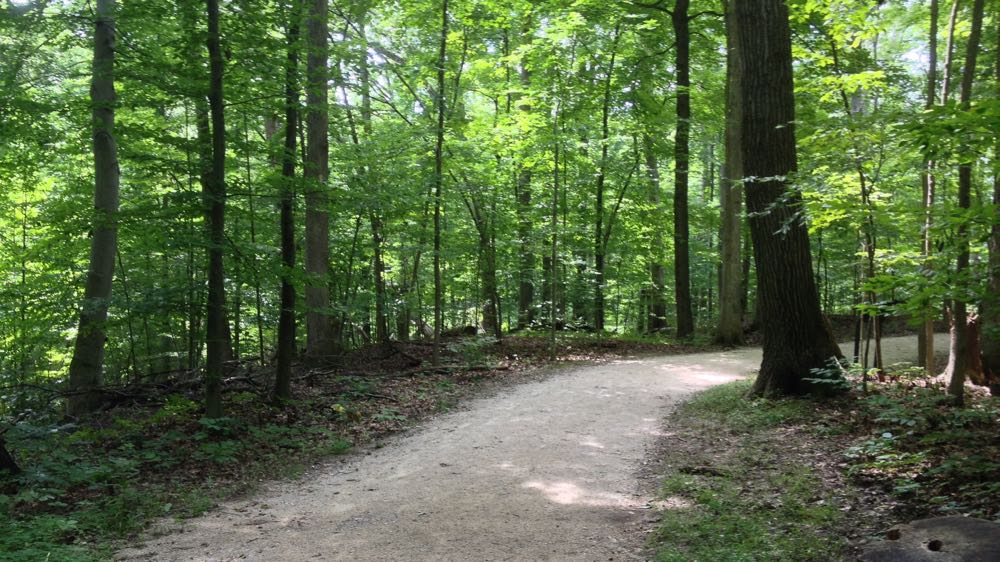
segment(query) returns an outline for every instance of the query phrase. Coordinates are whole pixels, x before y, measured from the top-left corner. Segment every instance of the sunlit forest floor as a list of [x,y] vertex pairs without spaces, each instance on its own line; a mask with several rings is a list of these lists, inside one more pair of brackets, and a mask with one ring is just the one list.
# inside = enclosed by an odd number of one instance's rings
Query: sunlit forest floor
[[662,500],[665,505],[658,528],[651,532],[650,544],[659,561],[751,560],[855,560],[867,542],[882,539],[891,526],[920,518],[958,514],[972,515],[1000,522],[997,500],[1000,495],[1000,445],[993,432],[1000,415],[1000,400],[976,389],[967,409],[957,410],[947,404],[943,389],[911,369],[897,368],[885,383],[871,382],[865,395],[855,379],[853,391],[839,398],[820,402],[809,399],[745,400],[750,380],[721,385],[700,393],[669,417],[659,445],[661,464],[656,470],[663,475]]
[[[111,554],[115,540],[136,536],[156,517],[188,518],[201,514],[221,500],[253,491],[261,481],[297,476],[318,461],[406,429],[418,421],[455,408],[462,400],[551,374],[550,343],[546,334],[506,336],[501,343],[489,338],[454,338],[446,341],[439,367],[431,367],[432,345],[420,341],[362,348],[327,361],[298,363],[293,383],[294,400],[280,407],[267,404],[273,374],[249,364],[232,365],[224,389],[227,416],[216,421],[201,417],[201,381],[195,373],[175,372],[168,377],[114,390],[114,407],[83,424],[45,418],[20,422],[3,436],[24,471],[19,477],[6,480],[0,498],[0,558],[13,561],[103,559]],[[708,348],[707,344],[680,344],[657,338],[621,338],[576,334],[559,336],[556,347],[556,366],[605,361],[637,354],[680,354]]]
[[[432,346],[419,342],[367,347],[329,361],[300,364],[295,372],[293,401],[278,408],[259,398],[268,394],[271,375],[250,365],[234,365],[226,382],[226,417],[214,421],[201,417],[199,381],[190,372],[117,390],[116,405],[85,425],[41,418],[20,423],[3,436],[25,473],[4,481],[0,500],[0,558],[10,561],[107,559],[121,539],[135,538],[156,517],[187,518],[199,515],[225,499],[250,493],[263,481],[297,476],[323,459],[379,440],[429,417],[458,407],[465,399],[482,396],[517,383],[538,380],[569,366],[641,355],[672,355],[712,349],[706,343],[680,344],[661,339],[598,337],[586,334],[559,337],[554,368],[546,334],[505,337],[504,341],[460,337],[447,342],[440,367],[430,367]],[[870,381],[865,394],[857,376],[844,396],[825,403],[804,399],[746,401],[746,382],[724,385],[700,394],[669,419],[663,449],[664,501],[683,508],[663,510],[659,530],[650,522],[651,539],[684,535],[684,541],[661,542],[658,557],[665,560],[718,560],[754,554],[750,559],[829,560],[830,551],[849,557],[856,548],[893,524],[926,515],[965,513],[996,520],[1000,483],[1000,447],[993,429],[1000,415],[997,399],[975,391],[967,409],[948,407],[939,384],[912,369],[896,368],[882,383]]]

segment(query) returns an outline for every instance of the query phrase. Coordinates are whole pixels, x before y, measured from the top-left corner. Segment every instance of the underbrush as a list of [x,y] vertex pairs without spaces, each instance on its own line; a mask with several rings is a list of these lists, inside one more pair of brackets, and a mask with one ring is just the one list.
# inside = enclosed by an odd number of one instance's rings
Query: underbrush
[[704,391],[679,408],[668,423],[674,435],[664,446],[671,462],[661,491],[663,508],[660,524],[652,539],[657,559],[663,561],[767,561],[771,560],[826,561],[839,559],[846,543],[830,530],[839,524],[843,513],[836,507],[845,500],[826,489],[819,474],[800,460],[795,452],[786,449],[787,430],[809,419],[816,406],[807,400],[746,400],[744,396],[749,387],[748,381],[738,381]]
[[892,494],[899,503],[900,515],[911,517],[934,515],[963,514],[1000,521],[1000,438],[1000,399],[987,395],[983,390],[969,390],[964,408],[954,407],[941,386],[918,375],[911,369],[898,369],[893,375],[893,382],[870,385],[868,395],[857,396],[847,409],[834,410],[840,415],[840,427],[855,438],[844,454],[849,465],[848,474],[859,484],[878,487]]
[[[421,342],[359,349],[330,364],[299,365],[294,377],[293,400],[276,408],[266,398],[269,373],[251,371],[232,377],[225,394],[226,418],[203,418],[198,373],[187,374],[196,384],[185,386],[173,380],[175,392],[156,392],[153,385],[121,393],[136,397],[90,419],[69,423],[53,415],[25,416],[2,435],[24,472],[15,477],[0,473],[0,560],[8,562],[107,560],[122,539],[133,538],[158,517],[181,519],[199,515],[224,499],[251,491],[260,481],[297,476],[315,462],[400,430],[425,417],[450,410],[464,395],[524,379],[530,366],[547,363],[548,341],[539,336],[505,337],[501,344],[488,337],[449,340],[443,350],[444,368],[427,367],[433,347]],[[677,353],[691,350],[662,340],[635,342],[586,335],[560,336],[557,350],[560,361],[603,359],[644,352]]]
[[964,409],[953,406],[941,386],[912,369],[897,367],[880,382],[868,381],[865,393],[852,378],[852,392],[832,399],[793,398],[746,400],[750,381],[738,381],[701,392],[672,415],[666,446],[671,461],[662,490],[665,508],[653,542],[659,561],[828,560],[850,559],[860,543],[895,524],[928,516],[960,514],[1000,521],[1000,438],[1000,400],[979,391],[970,391]]
[[[256,421],[250,411],[243,410],[240,417],[209,419],[200,417],[200,406],[181,395],[170,395],[161,407],[150,414],[145,408],[120,411],[90,425],[19,424],[6,434],[9,445],[17,452],[24,473],[2,481],[6,494],[0,496],[0,558],[6,561],[85,560],[107,558],[112,540],[139,532],[155,517],[185,518],[198,515],[231,492],[249,489],[259,478],[285,476],[296,473],[310,459],[346,451],[351,445],[340,434],[313,421],[297,426],[282,425],[273,419]],[[234,396],[231,408],[239,407],[240,396]]]

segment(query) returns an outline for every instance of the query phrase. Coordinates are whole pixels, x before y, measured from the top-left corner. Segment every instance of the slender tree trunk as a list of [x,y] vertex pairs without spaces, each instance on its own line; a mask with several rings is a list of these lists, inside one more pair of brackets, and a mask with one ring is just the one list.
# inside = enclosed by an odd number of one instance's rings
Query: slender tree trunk
[[[933,224],[932,212],[935,195],[935,179],[933,173],[934,163],[925,158],[922,176],[924,223],[922,255],[925,261],[924,266],[925,275],[930,274],[929,260],[932,250],[932,239],[931,232]],[[930,7],[930,25],[928,53],[929,57],[925,109],[932,109],[936,102],[937,80],[937,45],[939,6],[938,0],[931,0]],[[932,315],[933,306],[929,306],[925,312],[928,316],[924,319],[922,327],[918,335],[918,364],[923,367],[929,372],[934,369],[934,319]]]
[[328,279],[330,264],[329,239],[329,201],[327,181],[329,171],[328,158],[328,0],[308,0],[307,27],[306,140],[307,156],[303,172],[306,189],[306,303],[307,353],[314,358],[334,353],[336,345],[331,324]]
[[560,117],[561,103],[557,102],[553,115],[553,190],[550,211],[550,253],[549,260],[550,264],[549,320],[550,325],[549,342],[549,358],[554,361],[556,354],[557,304],[558,264],[558,221],[560,176],[559,172],[560,158]]
[[596,182],[595,211],[595,239],[594,250],[595,254],[594,303],[594,328],[600,334],[605,328],[605,297],[604,293],[606,250],[604,216],[604,196],[607,171],[609,164],[609,140],[610,136],[609,125],[611,105],[612,86],[621,27],[620,22],[615,27],[612,47],[605,81],[602,108],[602,122],[601,155]]
[[448,0],[441,0],[441,31],[437,64],[437,117],[436,140],[434,154],[434,265],[434,334],[433,365],[440,365],[440,353],[443,318],[443,292],[441,272],[441,227],[443,175],[443,154],[445,134],[446,97],[445,88],[448,24]]
[[492,221],[488,227],[485,236],[481,235],[480,247],[484,260],[482,275],[483,295],[485,301],[482,308],[484,328],[498,340],[502,339],[502,332],[499,314],[499,299],[497,275],[496,250],[491,238],[492,230]]
[[[650,262],[649,269],[651,285],[649,295],[647,312],[640,321],[646,333],[659,333],[666,329],[667,325],[666,280],[666,267],[664,260],[665,247],[663,230],[660,224],[653,224],[652,246],[649,250]],[[659,219],[662,206],[660,174],[654,141],[650,134],[643,134],[643,149],[649,188],[647,199],[654,209],[653,216]]]
[[[981,334],[983,367],[986,381],[994,396],[1000,395],[1000,223],[994,222],[988,243],[989,251],[988,297],[984,300],[982,308],[982,330]],[[994,146],[993,157],[993,203],[995,208],[1000,208],[1000,138]],[[995,67],[996,86],[995,95],[1000,100],[1000,56],[996,56]],[[997,21],[997,44],[994,53],[1000,53],[1000,21]]]
[[300,7],[299,1],[294,1],[290,8],[287,36],[287,53],[285,73],[285,119],[284,142],[281,160],[282,164],[280,184],[280,238],[282,266],[276,370],[274,398],[277,402],[291,398],[291,368],[295,353],[295,323],[296,290],[294,283],[294,271],[296,259],[294,209],[295,197],[295,170],[299,96],[298,85],[298,51]]
[[[385,344],[389,342],[389,329],[386,310],[386,299],[385,264],[384,254],[385,238],[381,205],[377,198],[369,212],[373,249],[373,269],[375,292],[375,311],[376,341],[380,344]],[[361,94],[361,117],[362,129],[367,139],[371,139],[373,131],[372,124],[372,116],[370,71],[368,61],[368,43],[365,23],[363,19],[358,25],[358,31],[361,41],[362,48],[359,62]],[[369,190],[375,187],[368,185]],[[365,174],[366,178],[371,177]]]
[[801,194],[786,178],[797,170],[794,122],[795,116],[790,32],[787,8],[782,0],[742,0],[735,5],[735,23],[743,33],[739,33],[742,115],[741,145],[744,177],[761,178],[746,184],[747,204],[757,272],[759,309],[763,335],[763,358],[759,374],[751,392],[758,395],[808,392],[812,387],[803,379],[810,377],[810,369],[827,367],[829,359],[841,357],[841,353],[821,312],[811,264],[807,227],[797,217],[801,204]]
[[[211,236],[208,230],[211,220],[208,215],[211,211],[210,206],[207,202],[211,200],[213,159],[213,145],[210,109],[207,98],[199,95],[195,100],[197,141],[199,148],[199,179],[202,191],[202,196],[206,203],[203,207],[203,215],[206,232],[206,238],[210,240]],[[234,355],[231,330],[228,321],[228,313],[224,310],[224,325],[225,340],[223,344],[223,362],[231,361]],[[223,284],[222,291],[222,303],[227,302],[225,287]]]
[[[964,385],[968,369],[973,366],[967,352],[972,344],[967,326],[967,293],[961,285],[969,268],[970,255],[968,231],[968,226],[963,220],[957,227],[956,237],[958,248],[955,273],[960,289],[952,298],[952,312],[955,329],[954,367],[950,375],[948,391],[958,405],[964,402]],[[969,111],[970,107],[972,89],[980,43],[984,6],[984,0],[975,0],[973,5],[972,26],[968,40],[961,85],[960,106],[963,111]],[[972,174],[971,156],[963,153],[962,157],[965,161],[959,165],[958,207],[963,210],[968,210],[971,206]]]
[[676,0],[671,16],[676,39],[675,54],[675,64],[677,76],[676,113],[677,122],[674,143],[675,171],[674,202],[674,263],[677,327],[677,337],[684,338],[691,336],[694,331],[694,321],[692,309],[690,271],[688,201],[689,147],[691,110],[690,101],[690,19],[688,14],[689,0]]
[[[517,232],[520,245],[517,329],[524,329],[530,326],[534,319],[534,271],[536,264],[532,234],[533,215],[532,210],[532,170],[522,161],[516,175],[515,193],[517,204]],[[522,60],[519,70],[519,78],[522,90],[517,108],[524,118],[528,118],[532,111],[529,92],[531,85],[531,72],[526,61]],[[530,44],[533,31],[529,23],[525,25],[523,36],[526,42]]]
[[960,4],[960,0],[953,0],[949,18],[948,31],[947,33],[945,59],[943,66],[943,73],[941,97],[942,103],[947,103],[951,93],[953,62],[955,47],[956,28]]
[[74,352],[69,371],[69,384],[71,393],[67,401],[67,410],[70,415],[78,415],[92,412],[100,406],[101,396],[98,390],[104,362],[105,330],[117,251],[117,215],[119,204],[119,173],[116,142],[114,135],[116,94],[114,86],[115,0],[96,0],[96,10],[91,90],[95,182],[95,208],[92,232],[90,261]]
[[741,218],[743,182],[740,142],[742,113],[740,102],[740,71],[739,29],[734,20],[734,0],[726,0],[727,63],[725,154],[724,175],[720,190],[721,208],[719,305],[720,309],[719,322],[715,338],[716,342],[725,345],[737,345],[743,342],[742,320],[743,310],[741,305],[742,265],[740,258],[741,238]]
[[207,354],[205,376],[206,417],[214,418],[222,415],[221,383],[224,367],[227,332],[224,285],[225,281],[223,257],[226,191],[225,180],[225,134],[223,88],[223,58],[220,45],[219,0],[207,0],[208,37],[207,42],[210,69],[209,100],[212,131],[212,163],[208,183],[209,188],[207,196],[209,244],[208,253],[208,279],[207,326]]
[[[251,269],[255,301],[255,323],[257,330],[257,352],[260,364],[264,366],[265,360],[263,329],[263,301],[259,270],[256,251],[251,258]],[[244,134],[244,141],[247,148],[245,158],[246,183],[248,190],[248,207],[251,244],[255,247],[257,243],[255,201],[251,172],[251,165],[250,138],[246,112],[243,116]]]

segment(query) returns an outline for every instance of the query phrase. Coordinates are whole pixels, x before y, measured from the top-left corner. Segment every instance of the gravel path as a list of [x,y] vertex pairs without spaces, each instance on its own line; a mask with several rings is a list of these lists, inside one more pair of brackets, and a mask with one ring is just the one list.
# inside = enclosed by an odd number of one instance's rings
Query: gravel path
[[[661,434],[661,420],[678,401],[699,390],[736,379],[759,366],[760,350],[740,349],[724,352],[623,360],[576,369],[540,381],[516,386],[497,396],[470,401],[463,410],[438,417],[415,430],[388,441],[387,445],[332,462],[295,481],[270,484],[253,498],[225,504],[205,516],[171,527],[168,534],[118,553],[118,560],[211,561],[249,560],[275,562],[322,560],[382,561],[617,560],[641,559],[641,538],[651,499],[637,476],[647,451]],[[915,359],[916,337],[890,338],[884,341],[887,362]],[[936,348],[947,351],[947,336],[941,336]]]

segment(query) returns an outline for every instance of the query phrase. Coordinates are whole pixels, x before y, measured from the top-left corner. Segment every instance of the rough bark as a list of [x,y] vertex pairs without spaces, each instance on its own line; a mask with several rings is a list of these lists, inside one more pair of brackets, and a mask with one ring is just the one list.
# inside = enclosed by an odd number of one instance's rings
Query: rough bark
[[738,27],[733,23],[734,0],[726,0],[727,63],[725,153],[723,180],[720,187],[721,218],[720,243],[719,321],[715,337],[716,342],[725,345],[739,345],[743,340],[742,320],[743,314],[741,289],[742,283],[742,265],[740,257],[741,243],[742,177],[743,179],[740,144],[740,128],[742,113],[740,102],[740,73]]
[[794,122],[795,116],[790,33],[787,8],[782,0],[745,0],[735,4],[735,24],[742,30],[753,30],[753,33],[739,33],[742,114],[741,149],[744,177],[759,178],[746,184],[747,207],[757,272],[759,312],[763,338],[763,358],[760,371],[751,392],[757,395],[798,394],[814,389],[805,379],[812,376],[811,369],[827,367],[829,359],[842,357],[822,313],[812,271],[808,232],[801,218],[801,195],[791,181],[797,167]]
[[116,92],[114,86],[115,0],[96,0],[96,10],[91,91],[93,126],[93,147],[95,178],[95,206],[91,245],[90,261],[74,350],[69,372],[70,395],[67,400],[67,412],[74,416],[92,412],[100,406],[101,396],[99,390],[104,359],[105,329],[112,286],[117,248],[117,215],[119,204],[119,172],[116,141],[114,136]]
[[307,47],[306,92],[306,161],[304,165],[306,212],[306,302],[307,354],[316,357],[332,354],[336,347],[329,310],[330,306],[328,279],[330,264],[329,237],[329,197],[327,188],[329,147],[328,140],[328,0],[308,0],[306,43]]
[[93,119],[94,187],[94,221],[91,227],[90,260],[83,302],[80,312],[80,322],[69,370],[70,395],[66,402],[67,413],[74,416],[92,412],[100,406],[101,396],[99,390],[104,362],[105,323],[108,317],[108,303],[111,298],[111,287],[115,269],[115,257],[118,246],[118,157],[114,134],[115,121],[114,46],[115,41],[114,0],[98,0],[94,29],[94,57],[90,91]]
[[675,175],[674,198],[674,265],[677,327],[677,337],[684,338],[691,336],[694,331],[694,320],[692,306],[690,275],[688,195],[690,121],[691,117],[690,89],[690,19],[688,14],[689,0],[676,0],[671,16],[675,35],[676,98],[676,116],[677,122],[674,143]]
[[[959,290],[952,298],[952,314],[955,327],[955,344],[953,350],[953,366],[948,387],[949,393],[959,405],[964,401],[964,385],[968,369],[974,366],[970,364],[968,350],[972,344],[968,329],[959,329],[967,325],[967,292]],[[970,107],[972,89],[980,43],[984,6],[984,0],[975,0],[973,5],[972,26],[968,40],[964,67],[962,75],[960,99],[960,106],[963,111],[968,111]],[[955,274],[960,284],[969,269],[970,255],[968,226],[963,220],[956,229],[956,241],[958,245]],[[958,198],[958,207],[964,211],[971,207],[972,176],[972,161],[967,161],[959,165]],[[971,156],[963,156],[967,159],[971,160]]]
[[225,279],[223,256],[226,190],[225,179],[225,133],[223,87],[223,57],[220,44],[219,0],[206,0],[208,27],[207,47],[209,55],[210,79],[208,92],[212,133],[212,164],[208,180],[207,209],[209,244],[208,252],[208,294],[206,315],[207,331],[206,338],[207,350],[205,374],[205,408],[207,417],[220,417],[222,413],[221,383],[228,340],[224,288]]
[[298,57],[299,17],[298,2],[293,2],[290,13],[287,37],[287,56],[285,72],[285,123],[280,186],[280,240],[282,265],[276,370],[274,397],[278,402],[291,398],[291,367],[295,354],[295,318],[296,292],[293,279],[296,260],[294,210],[295,191],[294,187],[299,96],[298,89]]

